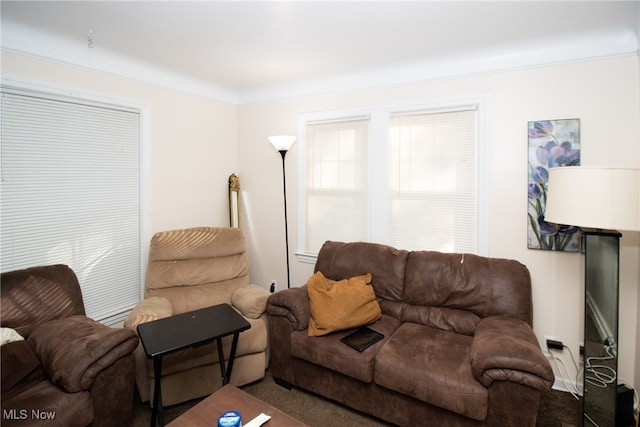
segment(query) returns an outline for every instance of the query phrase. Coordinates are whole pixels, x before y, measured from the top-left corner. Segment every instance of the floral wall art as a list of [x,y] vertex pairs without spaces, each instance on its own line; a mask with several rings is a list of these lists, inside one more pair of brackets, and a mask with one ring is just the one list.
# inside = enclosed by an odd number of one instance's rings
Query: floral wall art
[[[528,230],[527,237],[529,249],[539,249],[575,252],[579,251],[580,237],[579,229],[573,226],[550,223],[545,220],[545,211],[549,168],[564,166],[580,166],[580,119],[565,119],[560,120],[534,121],[528,123]],[[583,191],[577,187],[575,191]]]

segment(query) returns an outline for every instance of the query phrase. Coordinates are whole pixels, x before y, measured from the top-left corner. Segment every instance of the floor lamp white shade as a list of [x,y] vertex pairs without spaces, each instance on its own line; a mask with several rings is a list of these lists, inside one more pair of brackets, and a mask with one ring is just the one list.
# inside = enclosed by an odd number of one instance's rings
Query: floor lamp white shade
[[558,224],[610,230],[627,231],[640,231],[640,169],[570,166],[549,169],[549,175],[545,213],[545,221]]
[[288,151],[294,143],[296,139],[296,136],[286,135],[280,135],[276,136],[271,136],[267,138],[277,151]]

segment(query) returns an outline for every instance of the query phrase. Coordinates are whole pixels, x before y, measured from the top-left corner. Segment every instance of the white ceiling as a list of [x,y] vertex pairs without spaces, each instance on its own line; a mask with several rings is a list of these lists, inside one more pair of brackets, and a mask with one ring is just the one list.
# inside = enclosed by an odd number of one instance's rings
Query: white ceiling
[[[325,91],[361,85],[382,85],[453,75],[617,55],[637,54],[640,23],[640,1],[536,1],[407,2],[325,1],[194,1],[3,1],[0,5],[3,49],[45,57],[84,67],[167,85],[180,86],[222,99],[248,102],[275,96],[289,96],[312,91],[315,86]],[[93,38],[89,48],[89,33]]]

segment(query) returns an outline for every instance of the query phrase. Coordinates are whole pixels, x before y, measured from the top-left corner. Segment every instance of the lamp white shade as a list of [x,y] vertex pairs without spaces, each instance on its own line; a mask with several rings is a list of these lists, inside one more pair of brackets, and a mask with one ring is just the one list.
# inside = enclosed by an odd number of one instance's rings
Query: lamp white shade
[[612,230],[625,230],[640,231],[640,169],[569,166],[549,169],[549,175],[545,213],[545,221],[558,224]]
[[286,135],[279,135],[277,136],[271,136],[267,138],[277,151],[288,151],[294,143],[296,139],[296,136]]

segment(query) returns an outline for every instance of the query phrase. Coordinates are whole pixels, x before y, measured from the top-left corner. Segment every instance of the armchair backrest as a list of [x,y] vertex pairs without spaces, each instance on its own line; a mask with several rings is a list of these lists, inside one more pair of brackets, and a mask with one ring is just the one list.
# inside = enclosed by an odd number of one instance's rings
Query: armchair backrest
[[249,284],[249,266],[244,237],[240,229],[225,227],[198,227],[186,229],[158,232],[151,239],[145,286],[145,297],[159,296],[171,300],[175,314],[218,304],[231,302],[231,296],[236,289]]
[[22,336],[26,338],[40,325],[50,320],[64,318],[74,315],[85,315],[85,310],[81,290],[77,277],[71,268],[66,265],[53,265],[33,267],[25,269],[2,273],[0,278],[1,294],[0,299],[1,325],[15,330]]

